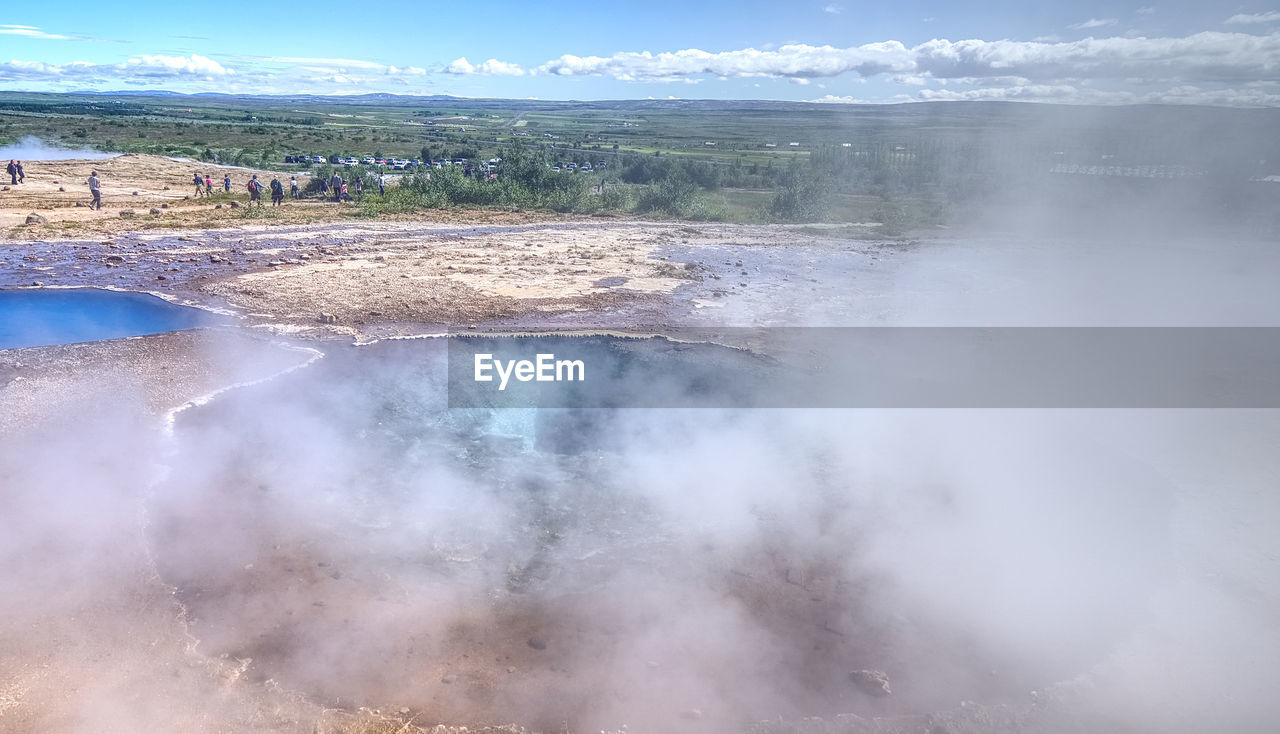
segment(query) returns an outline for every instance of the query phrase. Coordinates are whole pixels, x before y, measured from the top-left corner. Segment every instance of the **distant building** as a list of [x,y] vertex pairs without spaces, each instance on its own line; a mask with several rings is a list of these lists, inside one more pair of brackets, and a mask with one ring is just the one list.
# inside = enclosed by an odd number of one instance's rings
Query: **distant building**
[[711,147],[715,147],[716,143],[713,141],[705,141],[703,146]]
[[766,148],[775,148],[777,147],[776,143],[767,143],[763,145]]
[[799,142],[792,142],[788,143],[789,148],[790,147],[799,147]]

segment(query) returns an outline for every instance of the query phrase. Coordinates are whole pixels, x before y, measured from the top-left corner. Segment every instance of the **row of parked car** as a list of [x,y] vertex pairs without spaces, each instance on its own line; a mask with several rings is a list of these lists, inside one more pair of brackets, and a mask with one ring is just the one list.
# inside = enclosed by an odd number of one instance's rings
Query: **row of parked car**
[[[422,159],[386,158],[367,157],[360,159],[353,157],[335,157],[331,159],[324,156],[294,155],[286,155],[283,162],[299,164],[308,163],[323,164],[332,162],[336,165],[353,166],[357,165],[378,166],[398,170],[404,170],[424,165]],[[464,165],[466,161],[460,158],[460,162],[444,162]],[[427,162],[433,165],[437,162]]]
[[554,164],[553,169],[557,171],[578,171],[589,172],[595,169],[601,169],[606,167],[606,161],[599,161],[594,165],[590,162],[585,162],[580,166],[573,162],[563,163],[558,163]]

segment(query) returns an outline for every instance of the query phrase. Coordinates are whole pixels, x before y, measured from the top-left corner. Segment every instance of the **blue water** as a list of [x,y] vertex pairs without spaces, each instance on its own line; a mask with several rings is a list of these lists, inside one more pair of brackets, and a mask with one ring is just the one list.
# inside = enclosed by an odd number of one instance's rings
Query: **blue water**
[[212,315],[198,309],[175,305],[152,295],[87,289],[30,290],[0,290],[0,349],[67,344],[160,333],[191,328],[213,322]]

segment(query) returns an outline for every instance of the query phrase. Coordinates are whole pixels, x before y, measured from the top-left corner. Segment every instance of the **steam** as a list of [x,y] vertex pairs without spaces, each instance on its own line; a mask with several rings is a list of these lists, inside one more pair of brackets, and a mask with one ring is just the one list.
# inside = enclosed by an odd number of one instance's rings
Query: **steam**
[[0,146],[0,157],[6,161],[11,160],[31,161],[50,160],[78,160],[82,159],[93,160],[117,157],[119,153],[102,152],[97,150],[64,148],[49,144],[37,137],[28,135],[23,137],[11,144]]
[[[326,344],[324,358],[265,382],[237,375],[236,387],[156,421],[140,386],[104,381],[35,411],[13,384],[0,390],[20,422],[0,415],[0,650],[0,702],[0,731],[288,730],[327,709],[408,709],[418,724],[517,722],[544,731],[742,731],[763,720],[932,714],[928,725],[994,731],[1266,731],[1274,725],[1280,647],[1279,420],[1275,411],[1045,411],[647,410],[571,413],[447,409],[443,344],[419,339],[354,348]],[[811,253],[820,291],[771,289],[769,316],[804,324],[1276,325],[1274,241],[1250,235],[1163,237],[1150,211],[1090,221],[1087,231],[1045,233],[1058,222],[1093,211],[1046,196],[1002,228],[989,225],[995,205],[975,212],[973,230],[910,248]],[[212,348],[200,361],[239,364],[256,377],[282,373],[257,352]],[[885,673],[893,695],[878,695],[849,676],[859,669]],[[861,263],[831,274],[820,268],[844,256]],[[760,314],[731,304],[722,313],[747,321]]]

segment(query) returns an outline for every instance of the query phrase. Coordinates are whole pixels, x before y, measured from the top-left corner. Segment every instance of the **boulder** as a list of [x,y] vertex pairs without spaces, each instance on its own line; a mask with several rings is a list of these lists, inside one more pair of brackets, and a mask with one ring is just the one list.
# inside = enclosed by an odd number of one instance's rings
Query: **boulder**
[[333,314],[325,312],[319,313],[319,315],[317,320],[322,323],[331,324],[336,324],[338,320],[337,316]]
[[157,215],[157,216],[162,214],[162,210],[159,208],[154,207],[152,208],[151,208],[149,213],[153,215]]
[[239,208],[239,203],[235,201],[231,201],[230,203],[230,207],[233,208]]
[[134,210],[128,209],[119,211],[119,218],[133,218],[136,214]]
[[64,192],[66,191],[65,187],[61,187],[61,185],[58,189],[59,192]]
[[25,219],[26,224],[42,224],[47,222],[46,218],[40,215],[33,213],[27,214],[26,221]]

